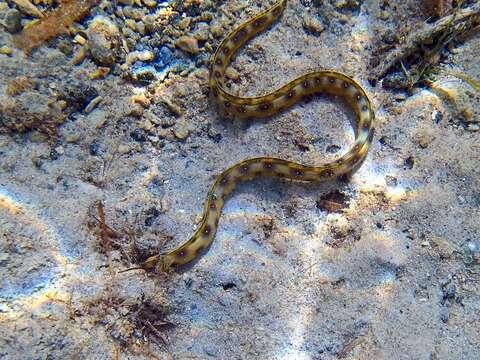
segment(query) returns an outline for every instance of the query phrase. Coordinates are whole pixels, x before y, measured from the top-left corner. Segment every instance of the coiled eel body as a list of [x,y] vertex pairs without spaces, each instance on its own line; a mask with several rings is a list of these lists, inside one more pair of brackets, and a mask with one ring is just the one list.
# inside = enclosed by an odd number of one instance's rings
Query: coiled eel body
[[312,95],[321,94],[337,95],[343,97],[356,114],[357,119],[355,133],[356,139],[349,151],[335,161],[317,166],[309,166],[282,159],[270,157],[261,157],[248,159],[234,165],[221,173],[216,179],[208,194],[205,204],[202,219],[196,231],[190,239],[174,250],[149,257],[139,268],[147,270],[156,267],[166,270],[170,268],[187,264],[198,257],[200,253],[210,245],[215,236],[226,196],[233,190],[238,182],[249,180],[257,176],[274,176],[309,182],[331,180],[355,171],[362,163],[366,156],[373,136],[374,113],[371,103],[362,87],[349,76],[335,71],[319,71],[306,74],[266,95],[254,97],[240,97],[229,93],[224,85],[226,69],[236,51],[250,39],[273,23],[282,13],[286,6],[286,0],[281,0],[232,31],[221,43],[213,56],[210,78],[211,91],[223,113],[238,118],[262,118],[271,116],[290,107],[304,98]]

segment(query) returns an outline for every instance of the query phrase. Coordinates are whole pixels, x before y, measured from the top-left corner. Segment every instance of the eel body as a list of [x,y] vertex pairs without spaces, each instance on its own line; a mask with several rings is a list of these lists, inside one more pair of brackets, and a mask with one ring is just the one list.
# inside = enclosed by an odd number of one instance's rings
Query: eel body
[[316,166],[310,166],[274,157],[260,157],[247,159],[232,166],[224,171],[217,177],[206,198],[202,219],[197,229],[190,239],[177,248],[168,252],[152,256],[139,267],[146,270],[157,266],[164,270],[186,264],[197,258],[211,243],[214,239],[225,200],[239,182],[249,180],[257,176],[273,176],[308,182],[314,182],[331,180],[353,172],[361,165],[367,154],[373,135],[374,110],[366,93],[356,81],[347,75],[334,71],[320,71],[308,73],[265,95],[253,97],[242,97],[231,94],[225,86],[225,71],[235,53],[250,39],[273,23],[284,11],[287,1],[281,0],[272,6],[241,25],[226,36],[212,57],[210,84],[211,91],[222,112],[229,117],[242,118],[262,118],[271,116],[288,108],[306,97],[319,94],[327,94],[341,96],[354,111],[357,117],[354,142],[349,151],[334,161]]

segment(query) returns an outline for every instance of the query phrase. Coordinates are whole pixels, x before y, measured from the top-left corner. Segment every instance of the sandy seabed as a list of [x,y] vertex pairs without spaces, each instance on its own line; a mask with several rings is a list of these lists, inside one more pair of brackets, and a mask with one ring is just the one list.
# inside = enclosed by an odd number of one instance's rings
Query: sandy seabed
[[[317,34],[305,30],[305,16],[322,18],[311,1],[292,1],[272,29],[252,40],[233,63],[231,91],[245,95],[263,94],[311,70],[334,69],[353,76],[366,89],[376,109],[375,136],[367,160],[348,182],[304,184],[274,179],[260,179],[240,185],[226,203],[215,240],[206,254],[190,268],[169,274],[138,271],[117,273],[150,255],[173,248],[189,238],[200,219],[204,198],[216,175],[224,169],[247,157],[272,156],[313,164],[337,158],[353,142],[352,114],[338,98],[324,97],[297,106],[268,120],[246,122],[221,119],[208,92],[208,68],[177,49],[171,53],[191,67],[148,82],[128,80],[114,71],[97,80],[88,76],[99,68],[89,57],[77,65],[54,45],[40,47],[27,56],[15,47],[10,55],[0,55],[1,132],[0,137],[0,359],[426,359],[478,359],[480,348],[480,166],[479,132],[463,123],[460,114],[468,112],[470,125],[478,123],[480,96],[468,83],[441,71],[434,82],[436,89],[417,87],[412,95],[368,83],[370,64],[378,33],[395,24],[395,15],[386,20],[380,3],[371,0],[325,25]],[[480,76],[480,38],[477,34],[454,48],[442,60],[445,66],[478,80]],[[224,19],[226,32],[266,6],[260,3],[229,1],[221,4],[210,24]],[[55,113],[49,103],[62,100],[68,107]],[[12,45],[12,35],[0,31],[0,43]],[[419,18],[411,17],[410,24],[422,24]],[[454,94],[454,104],[444,94]]]

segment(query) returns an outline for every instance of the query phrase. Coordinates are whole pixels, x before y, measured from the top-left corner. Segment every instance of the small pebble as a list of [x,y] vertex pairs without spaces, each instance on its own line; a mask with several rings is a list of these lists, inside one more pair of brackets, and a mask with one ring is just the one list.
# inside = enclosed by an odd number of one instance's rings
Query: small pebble
[[131,104],[131,103],[126,106],[125,113],[126,116],[141,117],[144,111],[144,109],[141,105],[137,104]]
[[90,24],[87,31],[89,40],[88,42],[91,55],[94,60],[101,65],[114,65],[119,47],[120,41],[120,33],[117,26],[108,18],[103,16],[97,15]]
[[154,59],[154,55],[152,51],[146,50],[138,53],[138,60],[146,62],[147,61],[151,61]]
[[139,94],[141,95],[133,95],[131,98],[132,103],[137,104],[139,104],[145,108],[147,108],[149,107],[151,103],[149,99],[143,94]]
[[72,55],[73,51],[73,47],[74,49],[72,42],[68,39],[60,39],[57,46],[60,51],[64,54],[68,56]]
[[17,33],[22,29],[21,20],[21,13],[16,9],[10,9],[6,14],[4,19],[3,24],[7,31],[12,34]]
[[57,154],[62,155],[66,152],[65,151],[63,147],[64,146],[57,146],[55,149],[55,152],[56,150]]
[[59,91],[58,99],[66,101],[68,105],[72,110],[76,111],[80,111],[85,109],[90,103],[94,99],[99,95],[96,89],[86,83],[71,80],[64,85]]
[[131,132],[131,137],[136,141],[140,142],[144,142],[146,141],[146,137],[144,131],[138,128]]
[[27,15],[39,18],[43,18],[44,14],[34,5],[28,0],[12,0],[17,6],[20,11]]
[[413,169],[415,163],[415,159],[411,156],[404,160],[404,169]]
[[213,36],[217,38],[219,38],[223,36],[224,34],[224,30],[222,26],[220,24],[216,23],[210,27],[210,30]]
[[187,121],[182,121],[177,124],[177,125],[173,130],[175,137],[180,140],[184,140],[189,136],[190,132]]
[[320,20],[315,17],[313,17],[310,15],[306,15],[303,19],[303,24],[302,24],[305,29],[315,35],[317,35],[324,31],[324,27]]
[[151,8],[155,8],[157,5],[157,1],[153,0],[142,0],[146,7]]
[[94,72],[89,74],[89,78],[93,80],[101,78],[103,78],[110,72],[110,68],[108,67],[98,67]]
[[98,156],[100,152],[100,145],[96,139],[92,141],[89,146],[89,151],[90,155],[94,156]]
[[136,24],[135,20],[131,19],[126,19],[124,23],[126,23],[124,24],[132,30],[135,31],[137,31]]
[[65,141],[69,143],[75,143],[79,141],[80,139],[80,135],[78,134],[70,134],[65,136]]
[[467,129],[468,131],[475,132],[479,130],[480,130],[480,125],[475,123],[470,123],[469,125],[468,123]]
[[10,47],[6,46],[2,46],[1,48],[0,46],[0,54],[5,55],[11,55],[12,53],[12,49]]
[[419,140],[419,144],[421,148],[427,148],[429,143],[429,142],[427,138],[422,136]]
[[106,122],[108,117],[107,118],[107,113],[104,111],[99,109],[95,109],[90,113],[86,119],[88,123],[91,123],[96,129],[100,129]]
[[198,54],[200,50],[199,51],[198,41],[194,37],[188,36],[182,36],[176,41],[175,45],[182,50],[186,52],[194,55]]
[[225,76],[230,79],[236,81],[237,81],[240,79],[240,75],[238,72],[238,71],[231,67],[228,67],[225,72]]
[[154,67],[150,66],[142,66],[141,68],[137,68],[132,72],[132,76],[135,80],[142,81],[151,81],[155,79],[157,73]]
[[119,144],[117,151],[121,154],[125,154],[131,151],[131,147],[130,146],[125,144],[121,144],[120,146]]
[[98,96],[96,97],[90,101],[90,103],[85,107],[84,111],[87,115],[89,113],[99,105],[103,98],[102,96]]
[[73,41],[81,45],[85,45],[87,41],[84,37],[78,34],[74,37]]

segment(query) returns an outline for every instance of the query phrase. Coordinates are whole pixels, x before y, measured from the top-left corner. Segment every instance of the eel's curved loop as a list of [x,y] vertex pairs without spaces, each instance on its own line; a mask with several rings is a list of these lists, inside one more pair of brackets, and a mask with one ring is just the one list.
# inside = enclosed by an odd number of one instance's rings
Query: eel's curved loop
[[233,55],[246,42],[274,22],[282,13],[286,5],[286,0],[281,0],[232,31],[222,42],[213,56],[210,83],[211,90],[224,114],[242,118],[259,118],[271,116],[293,105],[308,95],[323,93],[342,96],[354,111],[357,117],[356,139],[349,151],[335,161],[317,166],[306,166],[299,163],[272,157],[263,157],[248,159],[234,165],[221,173],[216,179],[207,196],[202,219],[197,230],[189,240],[174,250],[148,258],[139,268],[150,269],[156,266],[164,270],[172,267],[186,264],[197,258],[200,253],[209,246],[214,239],[225,198],[235,187],[238,182],[251,179],[256,176],[275,176],[304,181],[322,181],[332,179],[354,171],[361,165],[366,156],[373,134],[374,111],[366,93],[358,83],[347,75],[334,71],[319,71],[306,74],[270,93],[255,97],[240,97],[232,94],[224,87],[225,71]]

